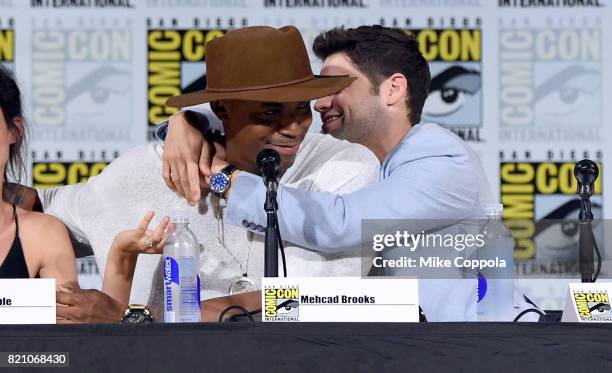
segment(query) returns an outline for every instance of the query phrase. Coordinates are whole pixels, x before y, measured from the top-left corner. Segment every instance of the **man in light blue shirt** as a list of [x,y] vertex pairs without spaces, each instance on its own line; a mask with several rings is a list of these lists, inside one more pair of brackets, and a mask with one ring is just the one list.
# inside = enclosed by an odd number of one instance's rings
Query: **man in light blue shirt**
[[[321,113],[323,132],[366,146],[377,156],[381,163],[380,182],[350,194],[316,193],[280,186],[278,190],[278,213],[280,230],[285,240],[318,251],[337,252],[361,248],[361,219],[449,219],[456,220],[485,218],[481,204],[493,202],[478,158],[462,140],[449,131],[435,124],[420,124],[421,111],[429,90],[430,74],[427,62],[420,53],[417,41],[400,30],[375,26],[364,26],[354,29],[334,29],[324,33],[315,40],[314,51],[323,61],[322,75],[349,75],[358,79],[339,93],[318,100],[314,108]],[[431,280],[419,281],[420,303],[428,319],[438,321],[461,321],[473,319],[475,314],[476,284],[475,280]],[[232,173],[230,185],[223,195],[227,198],[227,221],[247,228],[256,225],[266,226],[266,214],[263,208],[266,190],[259,176],[238,170]],[[209,158],[209,147],[204,141],[199,169],[205,174],[218,172],[229,165],[219,157]],[[196,202],[199,198],[199,188],[192,188],[193,193],[186,196]]]
[[[363,26],[355,29],[333,29],[317,37],[314,46],[315,53],[324,60],[321,75],[349,75],[357,78],[351,85],[340,92],[317,100],[315,109],[321,113],[323,131],[335,137],[364,145],[374,153],[381,163],[380,183],[350,194],[311,193],[280,187],[278,194],[280,227],[284,237],[290,241],[319,251],[343,251],[360,246],[360,228],[362,219],[457,219],[484,218],[479,204],[489,202],[479,162],[464,142],[451,132],[435,124],[419,124],[423,106],[429,90],[430,74],[427,62],[420,53],[417,41],[400,30],[375,26]],[[230,188],[225,194],[228,199],[228,212],[232,223],[248,227],[251,223],[266,225],[266,215],[262,208],[265,197],[265,188],[259,176],[238,170],[232,174]],[[215,159],[211,170],[215,173],[228,165],[223,159]],[[271,145],[273,150],[284,151]],[[166,146],[172,141],[170,134]]]

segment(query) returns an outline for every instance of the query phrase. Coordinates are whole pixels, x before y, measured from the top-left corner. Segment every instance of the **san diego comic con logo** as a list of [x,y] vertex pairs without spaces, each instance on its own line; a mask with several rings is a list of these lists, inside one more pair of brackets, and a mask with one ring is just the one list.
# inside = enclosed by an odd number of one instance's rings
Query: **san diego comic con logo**
[[481,61],[482,41],[481,30],[477,28],[449,29],[411,29],[406,31],[416,37],[423,55],[429,63],[432,78],[430,88],[430,92],[423,108],[422,117],[422,122],[434,122],[448,128],[466,141],[483,141],[480,134],[480,130],[482,126],[482,96]]
[[111,161],[120,155],[120,151],[108,152],[109,151],[93,152],[77,151],[77,157],[64,157],[64,153],[61,151],[52,152],[44,150],[34,150],[31,152],[32,160],[32,173],[33,187],[40,189],[64,185],[70,185],[85,182],[90,178],[100,174],[108,165]]
[[498,41],[499,47],[499,93],[500,137],[501,141],[600,141],[600,130],[602,119],[602,84],[601,69],[602,47],[602,31],[598,20],[583,24],[570,19],[564,23],[548,21],[546,25],[538,28],[529,26],[529,20],[512,19],[501,21]]
[[182,94],[204,89],[206,85],[206,43],[211,40],[224,35],[225,30],[213,29],[149,29],[147,38],[148,52],[148,114],[149,136],[150,140],[155,125],[179,110],[165,106],[165,102],[168,98]]
[[266,287],[264,290],[264,315],[265,321],[299,321],[299,305],[300,299],[298,287]]
[[31,38],[32,58],[32,84],[31,88],[33,135],[34,142],[62,143],[105,142],[131,142],[129,128],[132,124],[132,70],[132,32],[128,25],[122,25],[115,20],[97,20],[95,24],[86,23],[81,19],[76,24],[63,27],[61,19],[46,20],[33,23]]
[[56,186],[77,184],[86,181],[91,177],[98,175],[107,167],[108,162],[72,162],[56,161],[54,162],[34,162],[32,167],[33,181],[33,187],[39,189],[43,189]]
[[602,321],[612,321],[611,305],[609,299],[609,294],[605,291],[575,291],[573,294],[573,299],[576,305],[578,312],[581,321],[589,321],[593,322]]
[[[578,265],[576,259],[579,234],[578,217],[580,202],[576,195],[577,183],[573,173],[574,161],[561,161],[555,156],[540,161],[528,159],[524,160],[502,159],[500,163],[500,183],[501,201],[504,206],[504,221],[512,233],[515,243],[515,256],[518,273],[525,275],[545,274],[554,275],[578,273]],[[602,218],[603,201],[602,190],[602,179],[601,174],[595,183],[592,199],[592,211],[595,219],[593,225],[596,238],[600,243],[601,228],[596,221]],[[601,161],[597,160],[598,164],[602,171]]]
[[15,57],[15,42],[14,44],[15,36],[13,26],[14,22],[13,19],[0,19],[0,65],[4,66],[10,70],[13,70],[14,63]]

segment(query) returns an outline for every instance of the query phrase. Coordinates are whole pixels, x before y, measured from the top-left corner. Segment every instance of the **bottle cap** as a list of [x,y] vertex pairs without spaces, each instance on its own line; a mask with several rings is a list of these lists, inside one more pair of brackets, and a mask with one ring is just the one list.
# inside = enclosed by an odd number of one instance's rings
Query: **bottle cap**
[[189,212],[184,210],[174,210],[172,213],[172,223],[177,224],[185,224],[189,223]]

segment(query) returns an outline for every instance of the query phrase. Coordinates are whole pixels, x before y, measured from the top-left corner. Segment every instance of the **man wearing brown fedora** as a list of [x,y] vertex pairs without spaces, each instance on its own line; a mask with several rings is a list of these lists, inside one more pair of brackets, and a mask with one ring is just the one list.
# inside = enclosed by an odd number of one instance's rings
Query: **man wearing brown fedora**
[[[359,250],[361,219],[473,219],[485,217],[481,205],[494,202],[478,157],[457,136],[433,123],[420,123],[422,110],[429,91],[430,76],[428,64],[421,54],[416,40],[401,30],[376,26],[362,26],[354,29],[335,29],[322,33],[314,42],[315,54],[323,60],[322,72],[331,75],[349,75],[357,78],[352,84],[341,91],[318,100],[314,108],[321,113],[323,132],[366,146],[375,154],[381,163],[380,183],[350,194],[313,193],[284,186],[279,187],[279,225],[284,238],[308,248],[324,252]],[[200,135],[193,137],[189,145],[184,147],[186,134],[194,130],[183,114],[172,117],[166,145],[167,151],[164,156],[165,179],[170,188],[194,202],[200,197],[200,175],[184,173],[185,168],[199,169],[206,176],[217,173],[233,162],[221,156],[210,157],[212,145]],[[428,319],[438,321],[467,321],[475,315],[476,280],[464,284],[460,281],[419,281],[421,302]],[[238,168],[233,174],[224,196],[228,201],[228,219],[229,223],[248,227],[265,225],[266,217],[262,208],[265,192],[261,179],[250,171]],[[306,222],[317,222],[305,229]]]
[[[273,148],[281,154],[283,174],[281,184],[310,191],[348,193],[361,188],[374,181],[378,174],[378,163],[374,155],[362,146],[336,140],[329,136],[307,133],[312,120],[309,100],[336,92],[351,83],[348,77],[318,77],[313,75],[302,39],[295,28],[252,27],[233,31],[207,45],[207,72],[208,88],[204,91],[177,97],[170,102],[176,105],[189,105],[209,101],[225,132],[225,157],[241,169],[256,172],[255,156],[264,148]],[[263,272],[263,240],[258,236],[225,223],[225,201],[214,195],[208,195],[192,207],[166,187],[162,178],[162,155],[165,151],[161,142],[131,149],[115,160],[99,175],[82,184],[41,191],[40,196],[45,211],[62,219],[76,238],[91,245],[100,270],[104,271],[108,249],[113,232],[133,226],[150,209],[160,218],[178,207],[189,211],[192,229],[202,245],[201,268],[204,319],[209,320],[217,316],[221,305],[236,301],[246,305],[259,299],[254,293],[245,300],[224,297],[229,294],[258,288]],[[286,244],[287,268],[289,276],[327,276],[360,275],[360,253],[327,254],[310,251]],[[161,302],[161,278],[158,255],[140,255],[135,270],[131,301],[155,306]],[[74,321],[102,320],[105,313],[112,319],[125,305],[110,301],[103,293],[83,290],[82,297],[71,296],[73,311],[97,301],[105,305],[99,310],[90,311],[81,319],[76,311],[63,316]],[[273,53],[262,54],[260,50],[270,45],[278,46]],[[253,225],[252,229],[261,230],[261,226]],[[58,299],[65,299],[61,292]]]

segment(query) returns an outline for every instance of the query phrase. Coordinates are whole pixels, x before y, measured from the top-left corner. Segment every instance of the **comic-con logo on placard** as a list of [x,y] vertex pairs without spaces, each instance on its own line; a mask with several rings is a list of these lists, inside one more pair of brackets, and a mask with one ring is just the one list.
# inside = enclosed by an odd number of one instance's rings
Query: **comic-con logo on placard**
[[611,305],[607,291],[591,291],[587,292],[583,291],[574,291],[572,295],[581,321],[594,322],[608,322],[612,321]]
[[148,52],[148,112],[149,140],[156,124],[166,119],[179,110],[175,108],[168,107],[164,104],[168,98],[182,94],[201,90],[206,87],[206,43],[215,38],[223,36],[226,31],[215,29],[149,29],[147,38]]
[[0,65],[1,65],[13,71],[15,59],[15,33],[13,27],[14,23],[13,19],[4,19],[0,18]]
[[299,321],[299,305],[300,299],[298,287],[266,287],[264,290],[264,312],[265,321]]
[[418,41],[422,53],[429,63],[431,74],[430,92],[423,108],[422,117],[422,122],[435,122],[449,129],[466,141],[482,141],[480,130],[482,126],[482,67],[481,63],[482,41],[481,29],[418,29],[407,31],[413,33]]
[[546,27],[534,28],[525,25],[529,20],[504,20],[500,26],[499,37],[499,95],[500,139],[506,141],[595,141],[601,140],[602,106],[602,31],[598,24],[579,24],[575,22],[560,24],[549,22]]
[[[517,260],[519,274],[526,275],[548,274],[553,275],[574,274],[578,271],[577,250],[579,234],[578,225],[578,218],[581,202],[577,195],[577,182],[573,173],[575,162],[584,157],[594,159],[602,171],[601,152],[570,152],[571,156],[557,154],[551,150],[547,156],[536,160],[532,159],[529,152],[523,155],[501,153],[500,172],[500,183],[501,201],[504,206],[504,221],[511,231],[515,241],[515,250],[514,255]],[[591,198],[594,220],[594,232],[597,240],[601,239],[601,229],[595,223],[602,218],[603,199],[602,192],[602,177],[601,172],[595,184],[593,194]]]
[[72,142],[76,143],[89,142],[130,142],[129,128],[132,124],[132,37],[131,29],[110,21],[93,25],[82,22],[80,27],[62,27],[61,20],[36,22],[32,30],[32,88],[31,93],[34,142]]

